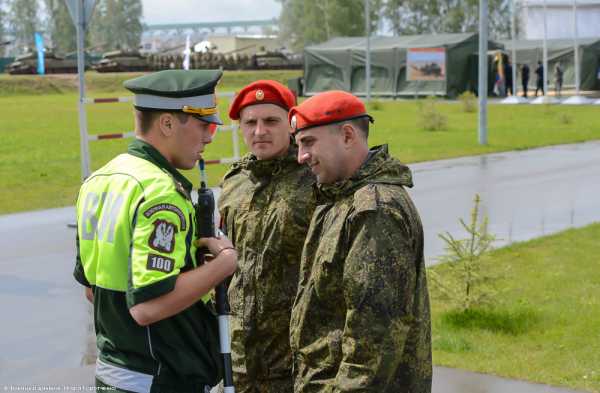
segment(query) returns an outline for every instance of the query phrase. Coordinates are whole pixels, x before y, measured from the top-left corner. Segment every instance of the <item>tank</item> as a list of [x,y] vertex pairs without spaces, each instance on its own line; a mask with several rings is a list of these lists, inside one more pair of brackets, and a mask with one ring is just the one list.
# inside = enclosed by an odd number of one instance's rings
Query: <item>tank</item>
[[411,66],[413,69],[419,72],[424,76],[429,76],[433,77],[438,78],[442,76],[442,69],[439,65],[439,64],[432,62],[419,67],[415,66]]
[[[192,53],[190,57],[190,69],[215,69],[219,68],[227,70],[257,69],[301,69],[303,65],[302,55],[288,53],[281,51],[260,52],[251,56],[234,52],[224,53],[217,53],[208,51],[203,53]],[[118,50],[105,53],[100,61],[91,67],[99,72],[133,72],[154,71],[168,69],[182,69],[183,57],[179,49],[184,45],[179,45],[156,53],[144,55],[137,51],[126,50]]]
[[[44,57],[45,74],[77,73],[77,60],[63,57],[55,54],[54,52],[46,51]],[[6,69],[9,74],[37,74],[38,60],[37,53],[33,52],[29,52],[16,57],[14,62],[8,65]]]
[[151,70],[151,64],[148,58],[142,55],[139,51],[127,50],[118,50],[105,53],[100,61],[91,67],[98,72],[126,72],[149,71]]
[[250,57],[249,68],[254,69],[298,69],[302,68],[302,59],[300,56],[288,55],[280,51],[268,51],[264,52],[258,52]]

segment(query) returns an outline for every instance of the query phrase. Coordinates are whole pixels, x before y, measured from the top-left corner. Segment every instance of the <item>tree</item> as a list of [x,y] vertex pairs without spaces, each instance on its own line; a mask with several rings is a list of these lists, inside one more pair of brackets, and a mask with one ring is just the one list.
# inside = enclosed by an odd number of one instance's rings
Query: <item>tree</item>
[[141,21],[143,12],[141,0],[122,0],[116,2],[119,6],[118,12],[121,17],[119,20],[120,37],[119,38],[123,43],[125,47],[132,49],[138,49],[141,42],[141,37],[143,29]]
[[6,14],[4,10],[4,1],[0,0],[0,56],[3,56],[5,51],[6,37]]
[[104,50],[108,50],[104,40],[105,40],[105,34],[106,28],[105,24],[106,6],[106,0],[97,0],[95,6],[93,15],[90,21],[88,32],[88,36],[90,40],[91,45],[95,46]]
[[[427,1],[417,0],[386,0],[383,6],[383,13],[386,19],[390,22],[392,31],[395,35],[412,34],[453,33],[476,32],[478,28],[479,18],[479,0],[431,0]],[[495,38],[506,38],[510,30],[510,0],[489,0],[489,23],[491,36]]]
[[11,0],[9,11],[9,19],[11,28],[14,33],[17,50],[27,49],[32,50],[35,46],[35,40],[34,36],[35,32],[41,30],[41,25],[39,15],[38,13],[39,5],[37,0]]
[[291,0],[280,0],[282,5],[279,19],[280,29],[280,40],[288,44],[293,50],[297,50],[303,48],[303,34],[301,31],[301,26],[304,22],[296,17],[303,12],[303,6],[302,2]]
[[[283,6],[280,17],[280,29],[281,39],[289,44],[292,49],[300,50],[307,45],[320,43],[332,38],[342,36],[365,36],[365,28],[364,0],[279,0]],[[375,31],[381,6],[381,0],[371,0],[371,32]]]
[[428,277],[431,281],[435,295],[448,300],[461,310],[467,310],[488,303],[493,303],[496,293],[493,284],[499,277],[488,272],[483,262],[491,249],[496,237],[488,232],[488,219],[486,215],[480,221],[480,195],[476,194],[469,224],[465,223],[463,219],[459,220],[461,225],[468,235],[467,239],[456,239],[448,232],[438,235],[446,244],[447,254],[439,259],[449,268],[443,274],[439,274],[433,270],[428,270]]
[[124,49],[137,49],[141,43],[142,25],[141,21],[142,13],[142,5],[141,0],[100,0],[97,4],[90,28],[91,30],[92,43],[95,45],[103,44],[105,50]]
[[44,0],[46,7],[48,17],[47,24],[53,47],[56,51],[62,53],[71,52],[76,50],[76,29],[64,0]]

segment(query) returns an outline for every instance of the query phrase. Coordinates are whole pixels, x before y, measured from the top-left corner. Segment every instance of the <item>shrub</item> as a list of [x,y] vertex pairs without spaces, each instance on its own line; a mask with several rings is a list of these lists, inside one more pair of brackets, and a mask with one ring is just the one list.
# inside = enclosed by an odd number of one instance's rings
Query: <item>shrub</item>
[[566,113],[560,113],[558,116],[558,120],[560,124],[568,125],[573,123],[573,118],[570,114]]
[[427,131],[441,131],[447,129],[447,116],[440,112],[437,106],[437,99],[434,97],[429,97],[418,102],[418,107],[419,115],[418,117],[419,127]]
[[477,107],[477,102],[476,97],[473,93],[469,91],[466,91],[461,94],[460,94],[458,98],[462,105],[463,111],[468,113],[472,113],[476,111]]
[[379,101],[371,101],[368,105],[370,111],[377,111],[382,110],[382,103]]

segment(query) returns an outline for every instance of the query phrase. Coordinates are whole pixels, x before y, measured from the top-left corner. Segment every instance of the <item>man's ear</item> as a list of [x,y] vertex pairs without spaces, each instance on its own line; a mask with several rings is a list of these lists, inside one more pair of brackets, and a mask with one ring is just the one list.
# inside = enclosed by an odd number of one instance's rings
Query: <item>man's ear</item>
[[161,133],[165,136],[171,136],[174,132],[174,127],[175,117],[170,113],[162,113],[159,117],[159,118],[158,122]]
[[344,145],[348,148],[354,145],[355,142],[358,137],[358,132],[359,132],[353,125],[349,123],[344,123],[346,124],[343,124],[340,131],[342,134]]

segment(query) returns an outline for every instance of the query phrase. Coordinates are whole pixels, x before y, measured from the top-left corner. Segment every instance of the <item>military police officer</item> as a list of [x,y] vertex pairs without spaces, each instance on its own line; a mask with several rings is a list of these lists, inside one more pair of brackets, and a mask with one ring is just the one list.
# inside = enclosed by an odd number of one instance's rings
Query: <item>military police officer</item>
[[367,140],[371,118],[360,100],[347,92],[331,91],[314,96],[291,110],[289,116],[299,148],[298,161],[308,165],[318,179],[317,205],[307,236],[302,256],[300,282],[291,317],[291,341],[295,364],[295,392],[350,392],[407,393],[430,392],[432,372],[430,338],[430,315],[423,254],[423,231],[419,216],[405,189],[412,186],[411,171],[388,154],[387,146],[368,147]]
[[[124,86],[135,94],[136,139],[130,145],[127,153],[118,156],[90,176],[81,187],[77,202],[77,258],[74,277],[87,288],[88,298],[93,301],[98,351],[96,385],[124,392],[204,392],[217,384],[221,376],[216,318],[206,302],[209,291],[235,271],[237,259],[236,252],[228,238],[204,238],[195,243],[195,217],[190,195],[192,184],[176,169],[191,169],[211,140],[216,124],[221,124],[216,110],[214,88],[223,73],[210,70],[167,70],[126,81]],[[214,256],[213,261],[198,267],[195,255],[197,245],[207,247]]]
[[297,148],[291,139],[291,129],[287,118],[288,111],[295,103],[295,97],[289,89],[275,81],[261,80],[250,84],[241,90],[232,104],[229,116],[238,121],[250,153],[233,165],[223,180],[219,207],[227,233],[239,251],[239,269],[233,277],[228,291],[232,312],[231,320],[232,356],[236,391],[244,393],[285,393],[293,390],[291,353],[289,343],[289,322],[292,303],[296,293],[301,250],[314,206],[312,189],[314,178],[307,167],[297,162]]

